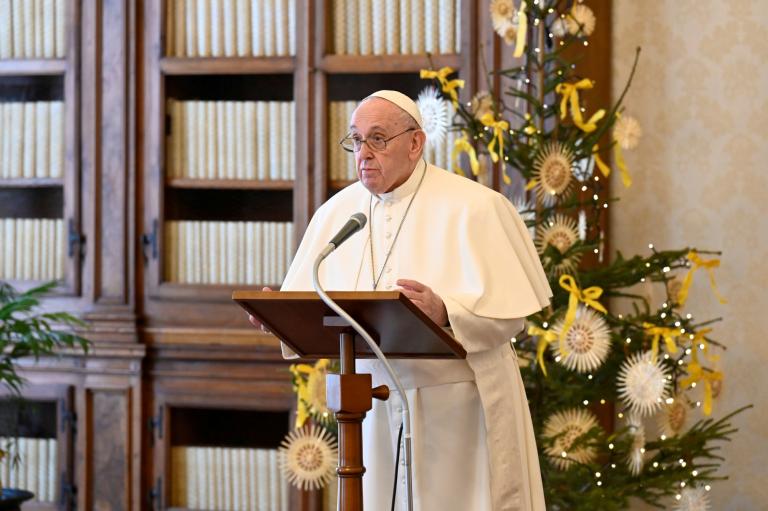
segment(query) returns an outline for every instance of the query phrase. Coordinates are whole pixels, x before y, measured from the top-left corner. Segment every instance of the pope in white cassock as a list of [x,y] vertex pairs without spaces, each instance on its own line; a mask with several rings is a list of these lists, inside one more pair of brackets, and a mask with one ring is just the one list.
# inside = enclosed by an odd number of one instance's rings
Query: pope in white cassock
[[[342,145],[354,152],[359,181],[343,190],[321,206],[312,219],[283,284],[282,291],[312,290],[312,262],[352,213],[363,212],[370,218],[366,227],[338,248],[321,266],[320,279],[327,291],[354,290],[400,290],[438,325],[448,326],[468,353],[466,360],[394,360],[390,362],[402,380],[411,407],[414,509],[420,511],[545,510],[536,445],[527,402],[511,338],[524,328],[524,318],[547,305],[552,294],[527,229],[510,202],[502,195],[482,185],[429,164],[422,156],[426,138],[416,103],[397,91],[379,91],[364,99],[352,115],[349,132]],[[373,374],[373,385],[388,384],[393,391],[389,401],[375,401],[364,422],[364,508],[369,511],[390,510],[401,402],[382,365],[376,360],[357,361],[357,372]],[[404,470],[398,470],[396,509],[405,510]]]

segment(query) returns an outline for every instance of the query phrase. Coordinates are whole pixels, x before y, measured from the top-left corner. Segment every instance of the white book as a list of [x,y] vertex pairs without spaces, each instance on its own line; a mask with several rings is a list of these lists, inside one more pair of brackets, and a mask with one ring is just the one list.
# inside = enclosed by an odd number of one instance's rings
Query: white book
[[204,221],[193,221],[194,227],[195,259],[195,283],[203,283],[203,273],[205,269],[203,265],[203,245],[202,234]]
[[218,227],[216,222],[206,222],[205,224],[208,231],[208,240],[209,244],[206,248],[209,253],[209,265],[207,269],[207,275],[206,279],[208,283],[215,284],[219,282],[219,269],[221,262],[219,258],[219,250],[218,246],[220,242],[218,232]]
[[196,466],[198,486],[197,501],[197,509],[214,509],[210,499],[211,493],[210,482],[212,479],[211,467],[212,457],[212,448],[206,447],[198,447],[196,450]]
[[249,285],[254,285],[258,283],[255,277],[254,252],[256,248],[254,222],[245,222],[244,225],[245,230],[244,243],[244,279],[243,283]]
[[290,139],[289,158],[289,162],[290,179],[295,181],[296,175],[296,151],[297,147],[296,142],[296,105],[295,101],[290,102],[289,121],[289,135]]
[[38,501],[44,502],[49,501],[48,495],[50,482],[48,479],[48,468],[49,460],[47,442],[48,439],[37,439],[38,446],[37,459],[37,492],[35,492]]
[[10,133],[11,127],[8,120],[6,122],[6,113],[7,109],[5,103],[0,103],[0,179],[9,178],[9,164],[6,160],[7,155],[8,157]]
[[276,241],[277,250],[276,261],[278,281],[281,285],[287,272],[286,260],[287,258],[287,222],[279,222],[276,227],[277,240]]
[[438,31],[440,28],[438,25],[440,21],[440,17],[438,0],[425,0],[425,13],[424,24],[425,32],[424,36],[425,42],[425,51],[433,54],[438,52],[439,48],[439,36]]
[[462,13],[461,4],[461,0],[455,0],[456,2],[455,10],[456,14],[455,24],[454,49],[454,53],[461,53],[461,11]]
[[255,275],[256,283],[263,285],[267,283],[265,268],[265,224],[262,222],[254,222],[253,226],[254,232],[255,247],[251,257],[255,270]]
[[275,39],[275,55],[284,56],[289,54],[289,43],[288,38],[289,34],[288,9],[287,0],[274,0],[275,11],[274,12],[274,21],[273,25],[275,29],[274,35]]
[[58,58],[62,58],[66,56],[67,44],[67,32],[66,28],[67,24],[66,13],[66,6],[67,0],[55,0],[55,25],[54,29],[55,35],[55,56]]
[[279,149],[279,117],[280,119],[279,103],[271,100],[268,104],[268,115],[269,127],[268,131],[269,143],[269,180],[280,180],[280,167],[281,163],[279,159],[280,154]]
[[245,453],[247,470],[246,468],[246,503],[246,510],[259,510],[258,501],[258,477],[257,456],[256,449],[248,448]]
[[250,0],[234,0],[236,3],[237,31],[236,36],[236,52],[238,56],[242,57],[250,55],[251,45],[250,23],[251,9]]
[[30,218],[21,219],[22,225],[22,244],[23,248],[22,271],[21,276],[22,280],[32,280],[33,276],[33,252],[35,251],[34,247],[33,232],[33,224],[34,220]]
[[387,41],[387,35],[385,22],[386,10],[387,6],[385,0],[372,1],[372,18],[371,22],[372,30],[372,53],[376,55],[382,55],[386,53]]
[[224,43],[223,47],[225,56],[230,57],[236,56],[236,17],[234,0],[228,0],[223,3],[223,18],[224,16],[223,33]]
[[[0,459],[0,488],[9,487],[8,474],[8,466],[9,456],[6,456],[2,459]],[[7,446],[7,441],[4,437],[0,437],[0,448],[6,450]]]
[[411,0],[411,14],[410,18],[411,24],[411,54],[419,54],[424,53],[425,49],[425,0]]
[[177,57],[182,57],[187,55],[186,47],[187,45],[187,26],[186,22],[187,18],[187,11],[186,0],[165,0],[174,3],[174,41],[173,45],[174,51],[173,55]]
[[288,28],[289,32],[288,35],[289,45],[288,52],[289,50],[289,55],[294,56],[296,55],[296,0],[287,0],[288,4],[288,10],[289,14],[288,19]]
[[24,102],[23,107],[24,126],[23,139],[22,177],[27,178],[31,178],[35,177],[35,157],[36,153],[35,142],[36,127],[35,118],[36,107],[34,102]]
[[237,264],[238,268],[237,275],[237,283],[241,284],[246,282],[246,266],[247,262],[246,245],[245,247],[248,227],[247,228],[248,223],[240,220],[237,224]]
[[208,149],[207,138],[207,110],[205,101],[194,101],[197,112],[197,125],[196,129],[197,139],[197,155],[198,161],[196,167],[197,173],[194,177],[200,179],[204,179],[208,177],[208,157],[207,153]]
[[181,177],[182,173],[182,165],[184,150],[184,136],[183,129],[184,125],[183,108],[183,103],[169,98],[168,103],[168,108],[171,119],[171,146],[169,151],[170,155],[168,168],[166,170],[168,178],[174,178]]
[[[344,154],[346,158],[344,164],[346,179],[352,181],[357,180],[356,165],[354,154],[345,151]],[[352,114],[357,106],[357,102],[351,101],[347,103],[347,112],[345,118],[345,123],[348,123],[350,121]]]
[[230,284],[234,284],[236,281],[236,269],[235,258],[233,250],[236,244],[236,237],[237,235],[234,222],[225,222],[226,244],[227,248],[228,246],[226,264],[227,271],[225,283]]
[[263,0],[251,0],[251,27],[250,31],[251,37],[251,52],[252,56],[264,56],[264,31],[262,27],[263,23]]
[[183,109],[183,118],[184,124],[183,129],[185,154],[180,177],[188,178],[196,175],[195,167],[197,163],[197,138],[196,134],[197,118],[197,112],[192,101],[182,101]]
[[56,58],[56,13],[55,0],[42,0],[43,24],[43,58]]
[[197,0],[197,28],[198,32],[197,37],[197,55],[201,57],[210,57],[211,34],[210,11],[210,0]]
[[51,438],[46,441],[48,452],[48,478],[49,482],[48,489],[48,501],[56,501],[58,495],[57,494],[58,481],[57,477],[58,465],[58,444],[56,438]]
[[[372,7],[372,0],[358,0],[359,41],[359,54],[364,55],[368,55],[372,54],[373,46]],[[378,0],[380,3],[382,0]]]
[[244,137],[245,166],[244,175],[246,179],[253,180],[257,178],[256,161],[256,127],[257,123],[256,114],[256,102],[251,101],[247,101],[244,106],[245,114],[243,138]]
[[27,488],[28,484],[28,479],[27,474],[29,462],[28,455],[29,449],[28,445],[29,439],[22,437],[17,439],[19,457],[18,472],[18,481],[17,483],[19,488]]
[[31,268],[32,266],[30,278],[34,280],[40,280],[43,278],[42,271],[42,258],[43,254],[41,252],[44,247],[42,247],[42,219],[32,219],[30,225],[32,233],[31,234],[32,257]]
[[218,242],[217,246],[219,251],[218,257],[219,265],[219,271],[217,279],[218,283],[227,283],[228,267],[228,249],[226,241],[227,239],[227,230],[225,222],[217,222],[218,238]]
[[213,453],[213,462],[211,466],[211,472],[213,475],[213,479],[211,487],[214,499],[208,501],[213,505],[209,509],[223,510],[227,509],[224,504],[225,490],[225,482],[224,463],[223,450],[220,446],[212,449]]
[[46,236],[48,247],[48,254],[46,260],[47,269],[46,272],[48,276],[47,279],[56,279],[60,277],[57,271],[57,261],[64,256],[59,250],[57,243],[57,231],[60,221],[52,219],[49,219],[46,224],[47,232]]
[[293,222],[287,222],[286,237],[287,248],[286,259],[286,268],[290,268],[294,256],[295,248],[295,233],[294,226]]
[[56,253],[54,253],[55,261],[55,279],[62,279],[64,276],[65,249],[66,239],[64,221],[59,219],[60,220],[55,220],[56,226]]
[[227,170],[226,147],[227,138],[226,129],[226,106],[224,101],[215,101],[216,133],[216,169],[218,178],[227,178]]
[[226,147],[225,151],[226,165],[226,169],[225,178],[232,179],[236,177],[236,136],[237,136],[235,124],[236,120],[235,107],[235,101],[225,101],[225,129],[226,137],[225,141]]
[[223,4],[232,0],[210,0],[211,4],[210,18],[211,28],[211,56],[216,57],[220,57],[224,55],[224,17]]
[[205,176],[209,179],[216,179],[221,177],[217,165],[217,126],[216,103],[211,101],[204,102],[206,111],[205,128],[206,162],[206,172]]
[[[412,52],[411,19],[412,13],[411,8],[411,0],[398,0],[399,8],[399,38],[400,54],[411,54]],[[412,0],[414,1],[422,1],[420,0]]]
[[360,47],[359,0],[345,0],[346,6],[346,18],[347,22],[346,33],[346,48],[347,54],[356,55],[360,54]]
[[186,0],[185,13],[186,23],[185,36],[186,34],[185,49],[185,56],[190,57],[198,57],[198,44],[197,40],[198,36],[197,15],[197,3],[205,0]]
[[44,57],[44,48],[43,19],[44,15],[43,10],[43,0],[26,0],[33,3],[33,10],[34,42],[34,55],[39,58]]
[[222,507],[218,509],[233,510],[233,494],[232,482],[233,474],[232,465],[233,461],[232,454],[232,449],[228,448],[222,448],[218,450],[221,452],[222,460],[222,475],[221,482],[222,486],[221,490],[222,496]]
[[22,176],[24,133],[24,108],[23,103],[15,102],[4,105],[9,109],[10,115],[10,148],[8,160],[10,164],[9,173],[9,177],[14,178],[20,178]]
[[456,26],[458,19],[456,8],[456,0],[439,0],[439,21],[438,28],[439,46],[438,51],[442,54],[456,53],[455,49],[456,45],[455,38]]
[[12,58],[14,54],[13,50],[12,15],[12,4],[11,0],[0,0],[0,59],[8,59]]
[[283,180],[290,180],[292,177],[292,170],[290,166],[291,159],[290,156],[291,149],[295,146],[291,143],[290,122],[292,102],[280,102],[279,131],[280,161],[280,174],[279,178]]
[[268,453],[270,480],[270,509],[277,510],[281,510],[282,506],[280,501],[281,491],[280,486],[283,481],[278,468],[277,457],[277,450],[269,448]]
[[340,102],[336,101],[331,101],[328,105],[328,131],[329,135],[327,139],[328,165],[328,176],[330,180],[336,180],[339,158],[337,146],[336,139],[341,139],[338,135],[339,129],[339,110]]
[[346,40],[347,21],[346,14],[346,0],[333,0],[333,14],[332,25],[334,46],[333,53],[342,55],[347,53]]
[[280,0],[262,0],[262,5],[263,13],[261,19],[261,24],[260,29],[263,33],[264,55],[267,56],[276,56],[276,47],[275,34],[276,30],[275,25],[276,21],[275,19],[276,3]]
[[256,468],[257,472],[256,483],[258,509],[263,510],[270,509],[270,497],[269,492],[270,488],[269,471],[269,461],[267,449],[256,449]]
[[241,466],[240,462],[239,451],[242,449],[229,449],[231,464],[231,480],[230,487],[232,492],[231,497],[231,505],[230,509],[234,511],[239,511],[244,508],[242,490],[242,472],[244,467]]
[[213,283],[210,279],[211,253],[212,253],[211,248],[210,231],[208,227],[208,222],[200,221],[202,222],[198,222],[200,234],[200,271],[198,281],[199,283],[208,284]]
[[49,172],[51,177],[58,178],[63,175],[65,162],[64,120],[64,103],[61,101],[55,101],[50,103],[49,108],[50,119],[49,120],[49,127],[50,131],[49,138],[50,143],[49,166]]
[[385,53],[391,55],[400,53],[400,4],[400,0],[384,0],[385,15],[383,17],[384,21],[385,43]]
[[23,219],[12,219],[14,223],[14,233],[15,235],[13,240],[12,247],[15,247],[13,258],[14,263],[12,273],[13,279],[23,279],[23,262],[25,257],[24,248],[24,234],[23,232],[24,228]]
[[281,280],[278,269],[278,259],[279,255],[278,242],[278,230],[279,222],[269,222],[269,238],[270,242],[269,259],[269,269],[271,277],[269,282],[274,285],[280,284]]
[[11,20],[12,33],[13,55],[14,58],[23,58],[27,57],[25,49],[24,38],[24,31],[25,29],[23,17],[23,2],[26,0],[11,0],[12,16]]
[[14,29],[19,29],[23,30],[22,36],[24,41],[25,57],[28,58],[32,58],[37,57],[35,45],[34,28],[35,23],[34,12],[35,2],[32,0],[23,0],[21,12],[21,26],[15,26]]
[[189,509],[200,509],[199,494],[199,489],[200,483],[199,478],[198,459],[200,448],[194,447],[183,447],[185,455],[185,462],[186,472],[184,476],[185,481],[184,486],[185,491],[182,502],[176,505],[180,507],[185,507]]
[[179,248],[180,254],[178,282],[181,283],[191,283],[193,278],[192,273],[192,266],[191,262],[193,257],[192,246],[191,240],[193,235],[191,222],[179,221]]
[[256,103],[257,115],[256,142],[257,160],[257,178],[260,180],[267,180],[269,175],[268,165],[270,160],[268,139],[269,133],[268,106],[267,102],[261,101]]
[[42,101],[35,103],[35,120],[36,124],[35,147],[36,152],[35,161],[35,170],[34,174],[36,178],[48,177],[50,173],[49,149],[50,145],[49,137],[50,133],[50,103]]
[[235,136],[235,177],[238,179],[246,179],[246,159],[245,142],[244,138],[245,134],[245,104],[242,100],[234,103],[235,110],[234,114]]
[[18,452],[18,442],[14,440],[14,441],[9,444],[7,444],[9,438],[5,438],[4,440],[9,449],[8,456],[6,456],[7,462],[8,479],[7,486],[13,488],[18,488],[18,469],[13,465],[12,461],[16,456]]

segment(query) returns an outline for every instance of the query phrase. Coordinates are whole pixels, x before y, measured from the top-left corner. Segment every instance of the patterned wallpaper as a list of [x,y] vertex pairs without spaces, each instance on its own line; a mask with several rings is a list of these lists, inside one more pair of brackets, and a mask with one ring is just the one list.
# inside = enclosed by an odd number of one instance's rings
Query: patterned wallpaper
[[715,483],[710,494],[711,510],[759,510],[768,505],[767,465],[768,453],[768,344],[764,314],[768,308],[768,143],[768,0],[735,0],[726,2],[683,0],[615,0],[613,6],[613,95],[617,98],[629,73],[635,46],[642,46],[642,56],[635,80],[626,101],[626,112],[640,120],[644,134],[640,147],[624,154],[635,183],[626,191],[617,178],[611,185],[621,201],[611,212],[612,245],[626,254],[647,253],[649,241],[661,248],[678,248],[688,245],[723,251],[721,268],[717,272],[718,286],[729,302],[721,306],[711,293],[704,272],[697,275],[687,309],[697,318],[724,317],[715,327],[715,336],[731,346],[720,365],[725,374],[723,393],[714,406],[718,415],[750,402],[756,407],[735,419],[741,431],[723,450],[727,460],[723,470],[731,479]]

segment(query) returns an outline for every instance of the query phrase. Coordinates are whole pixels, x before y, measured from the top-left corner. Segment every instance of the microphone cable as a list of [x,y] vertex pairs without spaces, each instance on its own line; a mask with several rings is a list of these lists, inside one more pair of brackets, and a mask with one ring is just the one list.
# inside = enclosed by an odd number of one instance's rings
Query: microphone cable
[[399,429],[395,462],[394,479],[393,489],[392,494],[391,511],[395,511],[396,494],[398,478],[398,474],[400,451],[401,443],[403,428],[403,423],[401,422]]

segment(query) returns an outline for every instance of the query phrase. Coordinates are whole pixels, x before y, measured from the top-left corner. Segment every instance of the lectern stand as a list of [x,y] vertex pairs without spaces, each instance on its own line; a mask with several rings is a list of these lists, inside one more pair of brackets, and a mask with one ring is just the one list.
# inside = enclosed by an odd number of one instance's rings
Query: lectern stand
[[[362,458],[362,422],[367,411],[372,409],[372,398],[387,400],[390,390],[384,385],[372,389],[371,374],[356,374],[355,359],[375,357],[368,346],[341,317],[337,316],[320,298],[315,292],[279,292],[235,291],[233,297],[243,308],[262,322],[284,343],[303,358],[340,358],[341,374],[327,374],[327,399],[329,409],[334,410],[339,426],[339,509],[343,511],[362,511],[362,478],[365,471]],[[431,321],[422,311],[400,292],[329,292],[329,296],[368,331],[388,358],[466,358],[466,352],[448,332]]]

